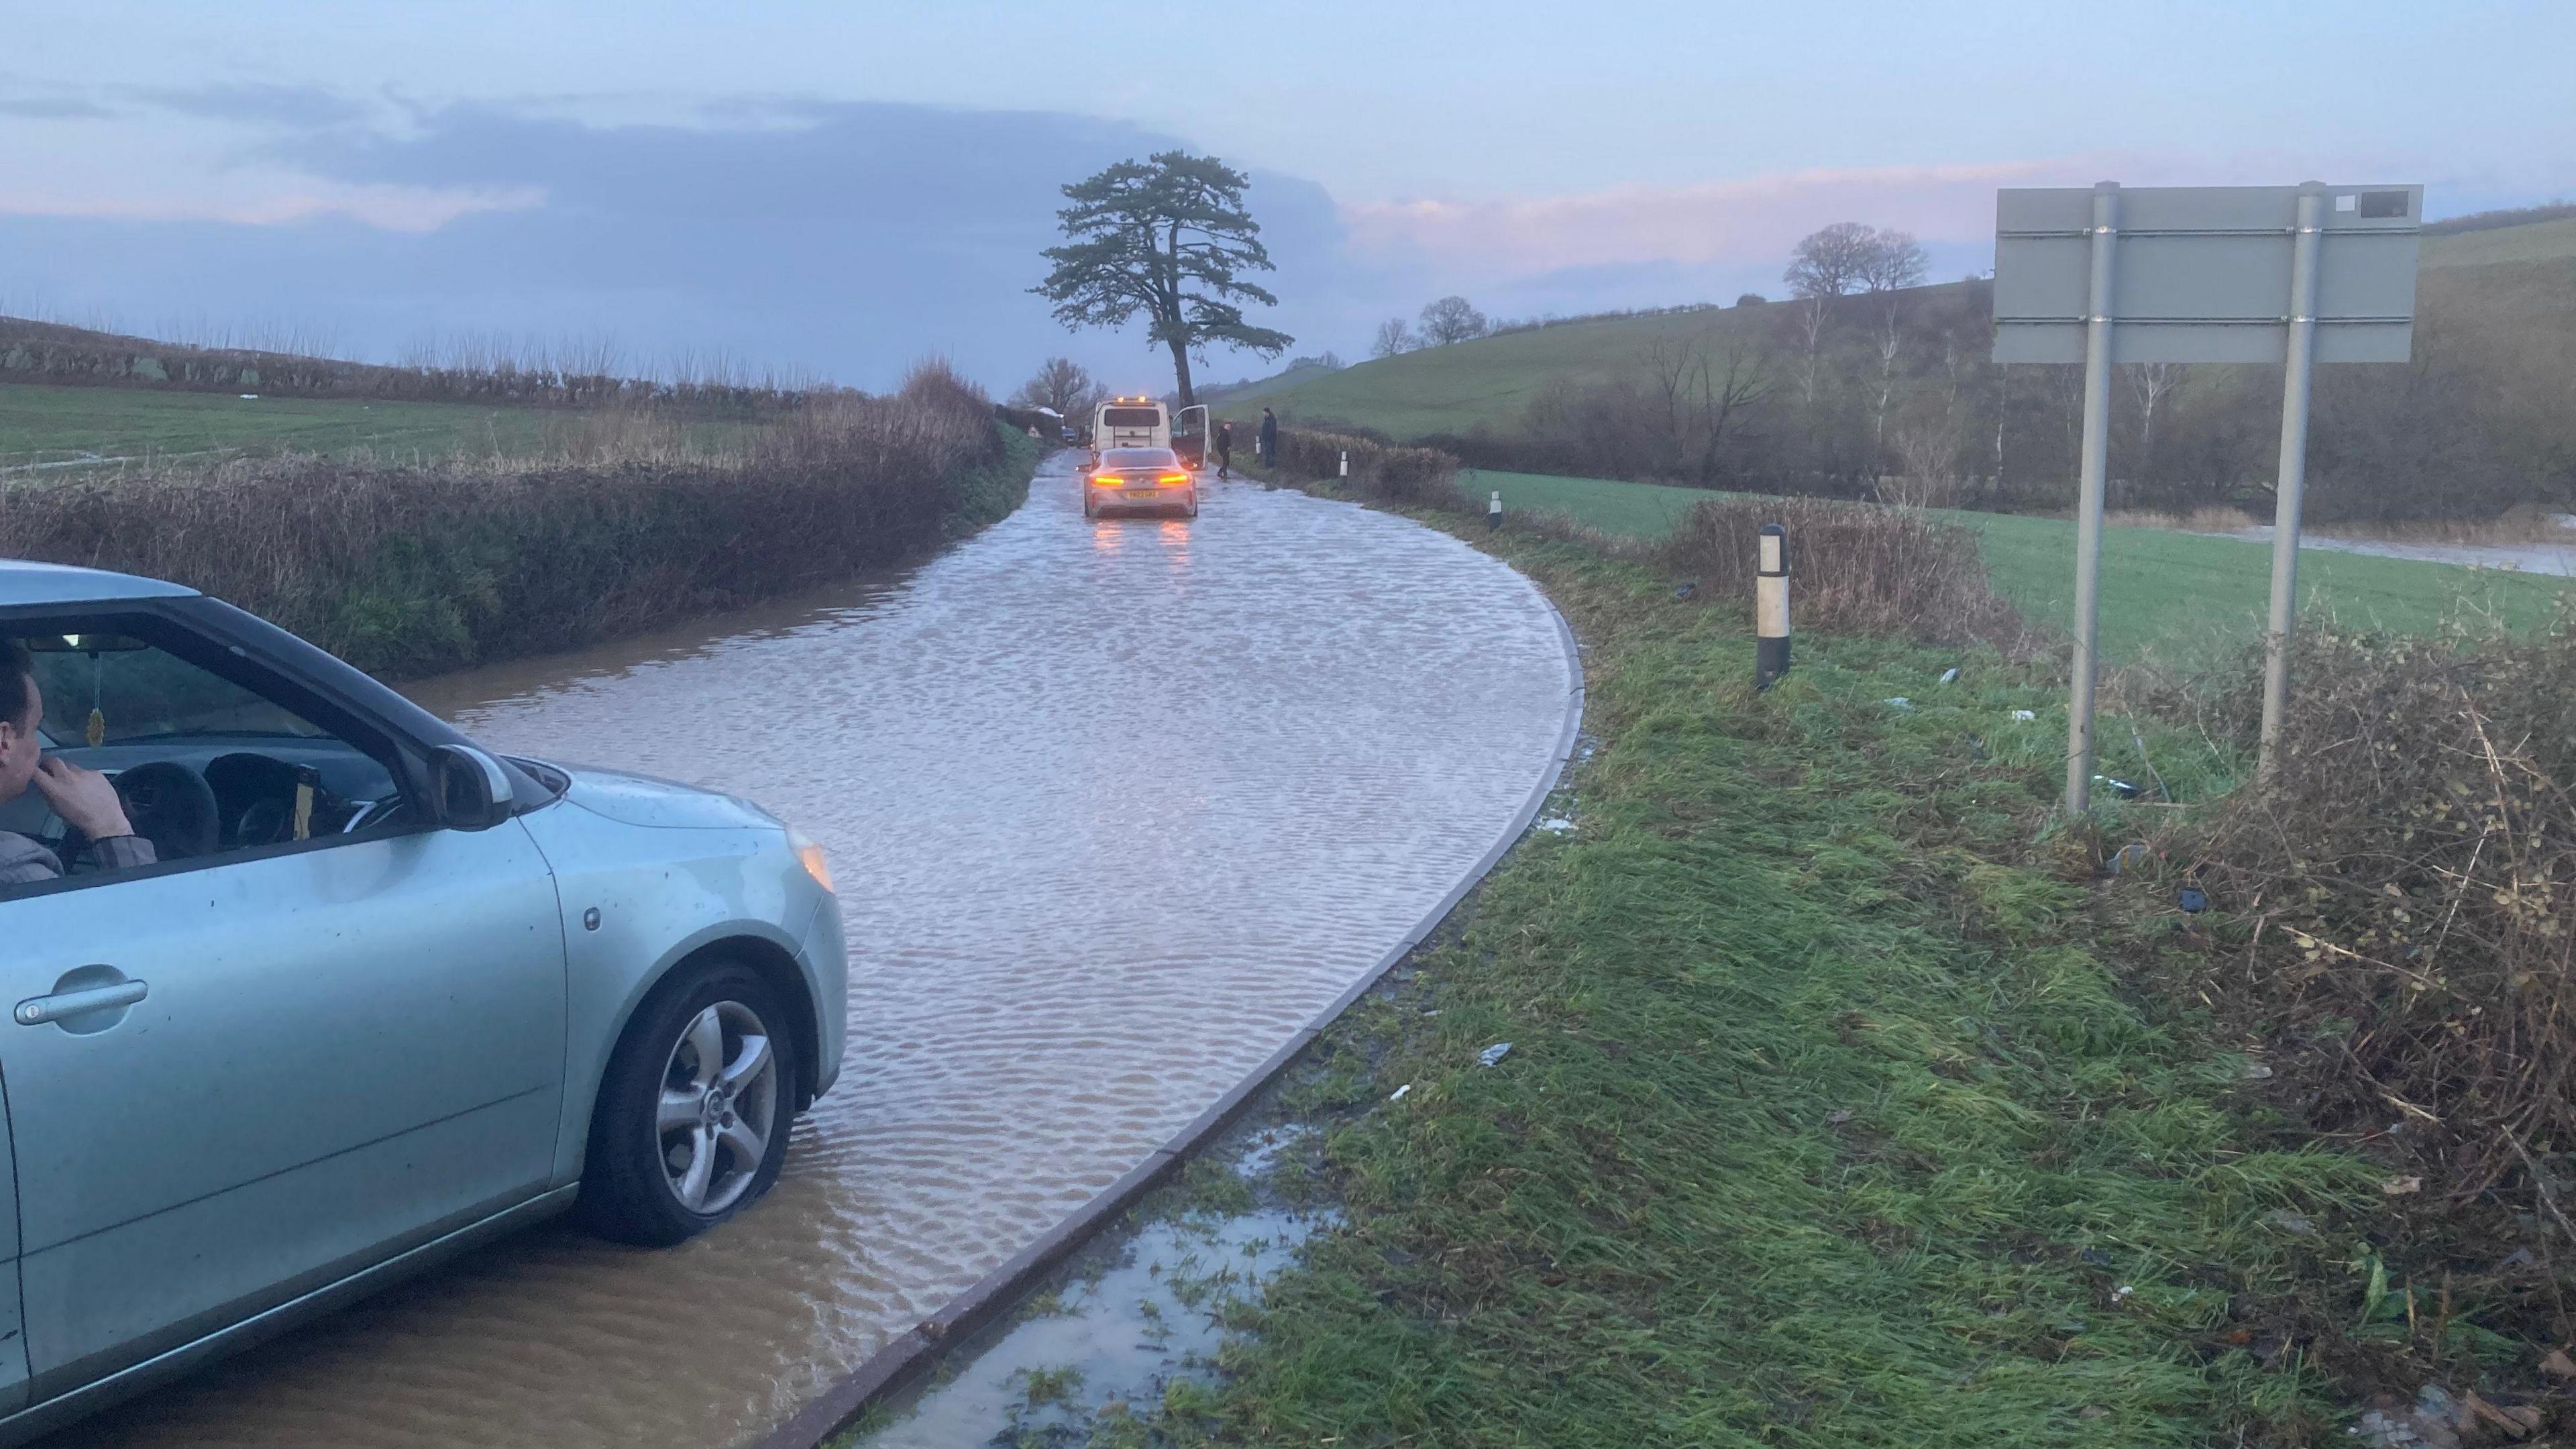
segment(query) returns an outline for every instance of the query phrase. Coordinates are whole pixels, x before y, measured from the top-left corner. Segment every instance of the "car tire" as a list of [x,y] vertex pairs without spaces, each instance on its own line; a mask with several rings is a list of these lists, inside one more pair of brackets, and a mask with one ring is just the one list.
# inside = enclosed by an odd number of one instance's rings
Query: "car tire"
[[1086,488],[1083,504],[1083,512],[1086,520],[1096,520],[1099,515],[1098,504]]
[[[802,1062],[792,1018],[770,984],[740,962],[720,960],[680,972],[648,995],[614,1050],[600,1086],[576,1211],[582,1226],[598,1236],[638,1246],[667,1246],[706,1232],[765,1195],[783,1166]],[[710,1053],[722,1059],[719,1068],[707,1068]]]
[[1198,518],[1200,511],[1200,499],[1194,490],[1185,506],[1184,517],[1190,519]]

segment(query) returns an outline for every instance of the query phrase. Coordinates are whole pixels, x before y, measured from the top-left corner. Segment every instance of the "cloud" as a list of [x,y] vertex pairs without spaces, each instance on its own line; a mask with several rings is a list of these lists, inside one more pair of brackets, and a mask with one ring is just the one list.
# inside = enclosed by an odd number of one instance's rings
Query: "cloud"
[[165,109],[198,118],[304,129],[357,125],[376,115],[374,106],[345,94],[319,87],[252,83],[234,83],[187,88],[146,88],[133,92],[141,99]]
[[95,101],[69,96],[40,98],[0,98],[0,116],[33,120],[101,120],[114,118],[118,113]]
[[[1028,289],[1043,275],[1063,183],[1181,141],[1134,126],[1075,115],[749,98],[711,119],[612,122],[497,105],[413,111],[396,131],[359,127],[280,132],[234,152],[241,168],[201,178],[170,169],[137,186],[134,165],[116,167],[123,194],[83,190],[89,167],[14,183],[1,162],[0,238],[20,288],[74,312],[237,319],[328,317],[353,351],[384,358],[429,335],[476,331],[537,339],[614,334],[633,367],[709,349],[870,388],[891,383],[909,362],[936,350],[997,389],[1017,384],[1049,352],[1071,354],[1124,388],[1169,386],[1168,360],[1133,333],[1067,333]],[[1251,195],[1292,302],[1275,321],[1310,346],[1338,345],[1339,285],[1342,226],[1330,198],[1311,182],[1261,174]],[[1267,368],[1218,352],[1217,373]]]
[[1905,229],[1927,238],[1955,240],[1991,235],[1995,189],[2003,186],[2069,184],[2101,172],[2102,161],[2028,160],[1957,166],[1814,170],[1687,187],[1626,187],[1566,196],[1461,202],[1429,200],[1346,206],[1344,219],[1363,255],[1429,257],[1474,275],[1497,278],[1588,268],[1776,264],[1800,236],[1828,222],[1849,219]]
[[70,188],[0,186],[0,214],[158,221],[197,221],[239,226],[274,227],[340,218],[391,232],[430,232],[477,213],[527,210],[544,204],[545,191],[533,186],[469,187],[422,187],[334,182],[290,173],[234,174],[211,186],[166,189],[150,194]]

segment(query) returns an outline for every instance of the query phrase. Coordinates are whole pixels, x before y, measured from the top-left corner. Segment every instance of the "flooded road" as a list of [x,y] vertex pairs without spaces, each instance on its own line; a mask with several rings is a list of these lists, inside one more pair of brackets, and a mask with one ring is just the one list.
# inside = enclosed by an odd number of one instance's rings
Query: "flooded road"
[[1448,537],[1400,519],[1251,485],[1215,485],[1198,521],[1084,521],[1061,454],[1018,514],[913,573],[695,631],[437,681],[417,694],[490,745],[516,752],[623,766],[754,797],[827,845],[852,950],[849,1063],[836,1089],[798,1126],[784,1176],[768,1200],[710,1238],[658,1254],[608,1247],[554,1227],[533,1232],[81,1427],[53,1442],[134,1445],[725,1445],[753,1438],[1105,1186],[1229,1088],[1377,961],[1497,842],[1549,766],[1576,678],[1552,612],[1527,580]]

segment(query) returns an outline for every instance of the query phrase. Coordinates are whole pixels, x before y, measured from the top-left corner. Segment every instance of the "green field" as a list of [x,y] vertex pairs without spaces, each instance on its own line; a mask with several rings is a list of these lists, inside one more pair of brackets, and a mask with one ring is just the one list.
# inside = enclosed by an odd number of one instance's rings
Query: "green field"
[[[203,462],[294,453],[351,461],[408,463],[474,453],[530,458],[582,443],[597,414],[460,404],[322,399],[8,383],[0,385],[0,475],[19,482],[76,476],[87,469],[132,463]],[[708,419],[685,424],[686,439],[697,448],[721,448],[742,438],[748,424]]]
[[[2116,662],[2151,660],[2185,666],[2209,660],[2256,640],[2268,604],[2270,545],[2142,527],[2105,530],[2101,622],[2104,655]],[[2325,610],[2345,624],[2429,633],[2451,617],[2491,615],[2516,628],[2544,621],[2575,580],[2306,548],[2300,564],[2302,607]],[[1478,497],[1500,490],[1508,510],[1557,510],[1607,532],[1642,538],[1659,537],[1691,504],[1708,495],[1694,490],[1643,484],[1470,470],[1461,484]],[[2035,623],[2063,629],[2072,609],[2074,525],[2067,520],[1953,511],[1944,515],[1978,531],[1997,587]]]
[[1262,406],[1273,406],[1287,422],[1358,424],[1400,439],[1444,432],[1463,433],[1481,423],[1503,433],[1517,430],[1529,403],[1551,387],[1604,383],[1631,366],[1638,349],[1656,340],[1695,337],[1712,328],[1727,334],[1752,335],[1753,323],[1768,321],[1761,308],[1733,308],[1573,323],[1431,348],[1328,372],[1305,370],[1223,397],[1219,410],[1235,418],[1256,417]]
[[31,384],[0,384],[0,468],[76,461],[86,458],[148,460],[297,451],[340,457],[361,453],[388,460],[471,451],[533,452],[544,442],[550,413],[447,404],[278,398]]

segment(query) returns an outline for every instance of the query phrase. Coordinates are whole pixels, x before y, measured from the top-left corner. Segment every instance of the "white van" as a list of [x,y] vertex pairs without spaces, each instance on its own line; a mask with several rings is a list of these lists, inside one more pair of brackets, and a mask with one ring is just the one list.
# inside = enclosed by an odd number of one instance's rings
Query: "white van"
[[1095,456],[1109,449],[1138,448],[1171,448],[1172,442],[1170,415],[1163,403],[1151,397],[1113,397],[1102,402],[1095,411],[1091,447]]

